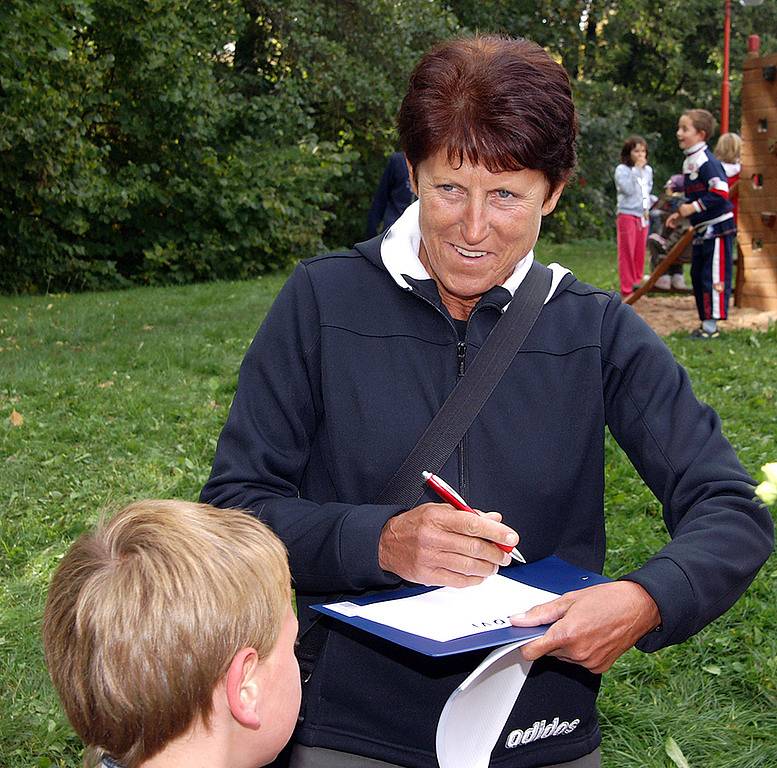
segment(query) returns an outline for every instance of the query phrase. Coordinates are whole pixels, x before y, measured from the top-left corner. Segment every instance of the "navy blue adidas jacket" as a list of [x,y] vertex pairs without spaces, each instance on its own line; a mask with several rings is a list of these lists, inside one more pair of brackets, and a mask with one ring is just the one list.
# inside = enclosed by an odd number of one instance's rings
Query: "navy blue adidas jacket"
[[736,229],[733,213],[733,206],[730,201],[728,179],[722,164],[715,156],[706,144],[702,142],[686,150],[683,166],[684,186],[685,195],[696,211],[690,216],[691,225],[699,232],[699,238],[717,237],[734,233]]
[[[658,604],[664,625],[638,643],[648,652],[684,640],[726,610],[743,593],[772,548],[772,521],[767,511],[753,501],[753,484],[721,432],[718,416],[694,397],[687,376],[658,337],[617,296],[585,285],[568,274],[562,279],[520,351],[463,442],[441,472],[477,508],[502,511],[505,522],[521,534],[520,549],[530,562],[553,553],[586,569],[601,571],[604,561],[604,438],[607,425],[659,500],[672,541],[628,577],[644,586]],[[242,363],[237,393],[217,448],[212,474],[201,495],[204,502],[250,510],[276,530],[289,548],[302,632],[312,619],[308,606],[330,595],[396,588],[400,579],[378,567],[377,550],[382,526],[402,508],[371,504],[457,382],[457,333],[432,281],[410,279],[403,291],[382,265],[378,238],[351,251],[320,256],[301,263],[281,291]],[[435,726],[447,697],[486,654],[476,653],[441,659],[427,658],[357,631],[331,630],[307,691],[305,718],[294,737],[301,743],[346,751],[407,766],[434,768]],[[492,765],[527,768],[574,759],[592,751],[600,741],[595,705],[600,679],[583,668],[548,657],[536,662],[493,753]],[[463,356],[470,365],[511,295],[497,286],[483,296],[469,319]],[[509,734],[555,718],[568,725],[550,737],[515,745]]]

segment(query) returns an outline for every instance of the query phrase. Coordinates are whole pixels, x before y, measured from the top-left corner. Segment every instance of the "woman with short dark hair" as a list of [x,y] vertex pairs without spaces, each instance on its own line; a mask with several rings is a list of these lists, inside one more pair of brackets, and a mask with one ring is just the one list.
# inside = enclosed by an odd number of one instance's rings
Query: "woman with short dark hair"
[[238,388],[202,498],[214,504],[247,509],[274,527],[289,549],[304,651],[315,657],[291,760],[293,766],[397,766],[436,768],[435,730],[444,703],[485,654],[430,659],[356,631],[327,630],[314,648],[307,644],[314,613],[309,607],[330,597],[390,591],[406,583],[462,587],[477,584],[511,561],[500,546],[519,547],[530,562],[552,554],[599,573],[604,563],[604,434],[607,426],[663,503],[671,540],[654,558],[620,580],[566,595],[513,621],[554,625],[521,652],[535,663],[492,754],[492,765],[597,767],[600,736],[595,704],[601,673],[634,644],[648,651],[686,639],[733,603],[771,551],[771,519],[752,499],[752,481],[739,464],[711,409],[695,400],[686,376],[663,344],[618,296],[583,284],[557,263],[543,269],[549,285],[539,317],[521,348],[440,474],[477,508],[501,512],[477,516],[452,508],[427,492],[413,506],[375,501],[476,357],[508,307],[522,301],[520,287],[532,266],[542,217],[552,212],[575,165],[576,116],[567,72],[534,42],[496,37],[473,37],[440,43],[414,69],[399,115],[400,136],[417,199],[383,235],[344,251],[302,261],[280,293],[243,361]]
[[540,46],[528,40],[493,37],[478,37],[449,41],[434,48],[423,57],[411,75],[409,88],[400,108],[398,124],[402,147],[412,169],[442,149],[458,164],[466,159],[474,165],[480,165],[490,172],[517,171],[527,168],[542,172],[552,193],[565,183],[575,166],[578,122],[567,74]]

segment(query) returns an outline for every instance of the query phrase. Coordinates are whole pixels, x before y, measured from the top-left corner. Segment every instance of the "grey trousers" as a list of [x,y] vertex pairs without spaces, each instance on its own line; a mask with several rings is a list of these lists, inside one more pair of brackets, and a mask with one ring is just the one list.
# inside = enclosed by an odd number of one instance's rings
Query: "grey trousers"
[[[289,768],[358,768],[362,766],[369,768],[400,768],[392,764],[369,758],[333,750],[315,747],[309,747],[297,744],[293,748],[290,761]],[[547,766],[547,768],[600,768],[600,751],[599,747],[590,754],[569,762]]]

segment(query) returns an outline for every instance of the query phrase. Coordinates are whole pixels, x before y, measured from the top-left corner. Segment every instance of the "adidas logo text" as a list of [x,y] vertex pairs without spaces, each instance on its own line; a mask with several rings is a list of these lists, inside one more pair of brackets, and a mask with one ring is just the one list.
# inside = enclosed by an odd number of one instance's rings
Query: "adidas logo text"
[[552,722],[548,723],[544,719],[541,721],[535,721],[533,725],[525,730],[517,729],[512,731],[508,736],[506,742],[506,748],[514,748],[520,745],[525,745],[538,740],[568,734],[574,731],[581,721],[578,718],[571,721],[559,721],[559,717],[555,717]]

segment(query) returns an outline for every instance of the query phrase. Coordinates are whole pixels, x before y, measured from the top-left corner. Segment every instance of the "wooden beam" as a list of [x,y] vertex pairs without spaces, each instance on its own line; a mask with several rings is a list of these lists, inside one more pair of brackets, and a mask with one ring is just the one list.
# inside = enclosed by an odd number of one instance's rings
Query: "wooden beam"
[[770,297],[748,296],[746,306],[753,309],[765,311],[777,311],[777,297]]
[[767,269],[771,270],[777,274],[777,252],[772,255],[765,254],[763,251],[753,251],[745,244],[742,249],[746,251],[747,261],[747,269]]
[[623,302],[627,304],[633,304],[647,292],[652,289],[659,277],[666,273],[669,268],[678,260],[692,240],[694,233],[693,227],[689,227],[688,229],[670,251],[656,267],[651,274],[649,279],[637,290],[630,294]]
[[738,240],[735,243],[737,250],[738,259],[736,264],[735,281],[733,292],[734,307],[741,307],[745,280],[745,256]]

